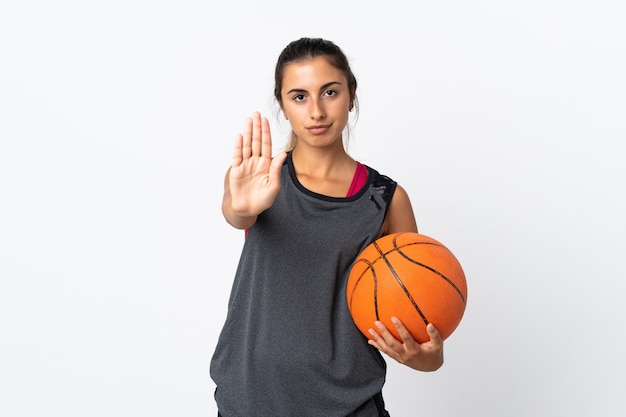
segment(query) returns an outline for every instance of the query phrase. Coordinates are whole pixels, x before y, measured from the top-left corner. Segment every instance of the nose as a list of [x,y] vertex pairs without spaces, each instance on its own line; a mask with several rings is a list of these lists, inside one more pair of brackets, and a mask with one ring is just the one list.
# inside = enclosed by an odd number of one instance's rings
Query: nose
[[323,104],[321,100],[317,99],[310,100],[309,113],[311,119],[316,120],[323,119],[325,116],[325,112]]

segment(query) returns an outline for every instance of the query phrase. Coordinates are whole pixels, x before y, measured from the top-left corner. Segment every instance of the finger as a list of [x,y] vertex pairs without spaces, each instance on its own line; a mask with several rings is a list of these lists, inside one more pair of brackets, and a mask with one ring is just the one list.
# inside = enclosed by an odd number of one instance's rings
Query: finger
[[242,147],[242,158],[249,158],[252,153],[252,144],[251,146],[253,131],[253,121],[250,116],[246,121],[244,129]]
[[255,112],[253,115],[252,128],[252,135],[251,152],[252,156],[261,156],[262,131],[262,124],[261,117],[259,112]]
[[399,334],[402,339],[403,343],[408,346],[412,346],[417,344],[417,343],[406,327],[403,324],[397,317],[392,317],[391,320]]
[[385,342],[378,332],[371,328],[370,327],[369,332],[369,333],[371,337],[368,341],[368,343],[376,348],[381,351],[385,352],[387,349],[386,343]]
[[270,128],[268,118],[264,118],[260,121],[262,122],[261,129],[261,156],[266,157],[271,157],[272,153],[272,145]]
[[238,134],[235,141],[233,153],[233,160],[232,165],[234,166],[238,166],[242,163],[243,159],[242,152],[243,140],[243,136],[240,134]]
[[400,361],[402,346],[391,334],[381,322],[378,321],[374,323],[377,330],[371,329],[368,331],[372,337],[368,342],[369,344],[398,361]]
[[282,151],[273,158],[270,167],[270,173],[269,171],[270,180],[276,182],[276,184],[280,184],[280,175],[282,166],[287,156],[286,152]]
[[440,333],[432,323],[427,324],[427,332],[429,336],[431,341],[435,347],[440,347],[443,343]]
[[400,343],[382,322],[376,320],[375,325],[379,333],[387,346],[388,346],[395,351],[395,349]]

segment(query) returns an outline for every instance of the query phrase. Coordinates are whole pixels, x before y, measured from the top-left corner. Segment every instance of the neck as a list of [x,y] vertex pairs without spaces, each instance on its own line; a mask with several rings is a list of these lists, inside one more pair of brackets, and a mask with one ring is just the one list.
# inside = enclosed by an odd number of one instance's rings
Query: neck
[[343,176],[346,170],[351,172],[354,170],[355,162],[345,151],[342,146],[340,150],[318,149],[299,149],[297,146],[292,152],[292,157],[294,166],[298,175],[304,175],[313,178],[331,178],[338,175]]

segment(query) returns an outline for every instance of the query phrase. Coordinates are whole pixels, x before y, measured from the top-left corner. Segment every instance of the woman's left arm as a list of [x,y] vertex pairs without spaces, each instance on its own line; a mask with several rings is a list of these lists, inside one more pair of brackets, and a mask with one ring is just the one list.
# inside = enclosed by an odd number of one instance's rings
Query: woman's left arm
[[407,193],[404,188],[399,185],[397,185],[391,201],[388,208],[387,214],[382,227],[380,236],[382,236],[398,232],[418,232],[417,226],[411,202]]
[[[435,371],[443,365],[443,342],[439,333],[432,323],[427,325],[427,330],[430,340],[421,344],[414,339],[399,319],[393,317],[392,321],[403,341],[398,341],[380,321],[374,322],[374,328],[370,329],[371,336],[369,343],[400,363],[420,371]],[[388,209],[386,218],[381,229],[381,236],[399,232],[418,232],[414,214],[408,194],[401,186],[397,185]]]

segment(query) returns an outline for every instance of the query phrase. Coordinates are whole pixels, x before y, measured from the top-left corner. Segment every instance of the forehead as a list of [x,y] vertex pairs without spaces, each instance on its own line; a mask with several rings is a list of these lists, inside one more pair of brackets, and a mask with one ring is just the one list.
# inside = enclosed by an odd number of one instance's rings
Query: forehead
[[317,57],[315,58],[291,63],[285,66],[283,74],[283,91],[287,91],[294,88],[307,90],[311,89],[315,89],[331,82],[337,82],[345,85],[347,84],[345,76],[343,72],[330,64],[328,60],[324,57]]

